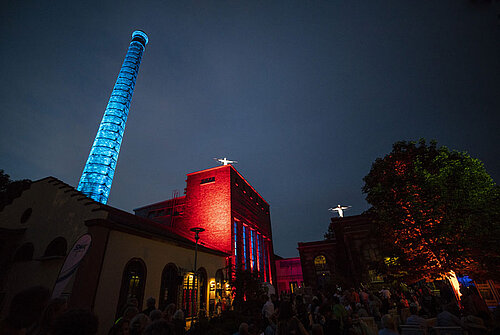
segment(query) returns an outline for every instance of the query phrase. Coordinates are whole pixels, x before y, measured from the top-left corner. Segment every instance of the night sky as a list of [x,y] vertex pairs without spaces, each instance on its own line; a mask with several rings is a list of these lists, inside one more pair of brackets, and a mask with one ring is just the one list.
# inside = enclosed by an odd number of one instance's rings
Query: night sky
[[438,144],[469,153],[482,161],[496,182],[500,176],[500,10],[498,2],[476,4],[466,0],[396,1],[235,1],[219,2],[197,1],[98,1],[3,1],[0,8],[0,112],[0,166],[14,179],[54,176],[76,187],[134,30],[143,29],[150,38],[141,65],[108,205],[129,211],[146,204],[170,198],[174,189],[184,191],[186,174],[218,165],[212,158],[221,157],[238,160],[236,168],[270,204],[275,252],[284,257],[297,256],[297,242],[322,239],[332,215],[327,209],[338,204],[353,206],[345,215],[359,214],[369,208],[360,189],[373,161],[391,151],[392,144],[399,140],[437,139]]

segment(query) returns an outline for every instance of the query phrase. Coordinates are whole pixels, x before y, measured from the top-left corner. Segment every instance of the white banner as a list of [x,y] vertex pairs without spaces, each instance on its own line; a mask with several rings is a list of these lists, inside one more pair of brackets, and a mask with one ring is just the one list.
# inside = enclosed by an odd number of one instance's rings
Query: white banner
[[90,247],[91,243],[91,236],[88,234],[86,234],[81,236],[73,246],[71,250],[67,256],[56,281],[52,294],[52,298],[56,298],[60,297],[63,291],[67,285],[69,281],[75,273],[84,257],[88,251]]

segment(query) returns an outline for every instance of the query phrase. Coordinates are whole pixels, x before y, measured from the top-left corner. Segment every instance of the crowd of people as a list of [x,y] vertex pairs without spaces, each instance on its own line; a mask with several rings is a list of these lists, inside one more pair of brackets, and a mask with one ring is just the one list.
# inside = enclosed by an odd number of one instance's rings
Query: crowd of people
[[[262,295],[253,308],[253,312],[241,313],[229,310],[209,319],[203,312],[187,328],[183,310],[172,303],[162,310],[157,309],[155,298],[146,299],[146,308],[140,312],[137,299],[131,297],[121,311],[121,315],[109,329],[108,335],[187,335],[210,334],[259,335],[321,335],[325,334],[340,335],[387,335],[404,334],[408,327],[421,329],[424,334],[431,334],[441,327],[454,327],[464,334],[475,335],[487,335],[500,334],[500,308],[490,311],[474,287],[462,289],[462,298],[458,301],[451,290],[445,285],[439,290],[432,290],[425,285],[410,288],[402,284],[397,288],[336,290],[328,293],[317,291],[314,295],[303,292],[302,294]],[[64,334],[91,335],[98,333],[98,319],[91,311],[78,309],[68,309],[66,300],[61,298],[51,299],[49,290],[42,287],[34,287],[19,293],[12,299],[8,314],[0,323],[0,335],[60,335]]]
[[[438,333],[438,330],[452,329],[470,335],[500,334],[500,309],[491,312],[474,287],[462,288],[462,296],[460,300],[456,299],[450,287],[444,284],[437,290],[432,290],[424,284],[413,288],[402,285],[396,289],[383,288],[379,290],[358,289],[341,290],[328,294],[319,291],[312,297],[305,297],[301,295],[282,295],[280,300],[273,296],[263,304],[262,313],[265,325],[261,330],[264,335],[307,334],[320,335],[324,334],[347,335],[391,335],[414,332],[415,328],[426,334]],[[249,334],[240,330],[239,335]]]

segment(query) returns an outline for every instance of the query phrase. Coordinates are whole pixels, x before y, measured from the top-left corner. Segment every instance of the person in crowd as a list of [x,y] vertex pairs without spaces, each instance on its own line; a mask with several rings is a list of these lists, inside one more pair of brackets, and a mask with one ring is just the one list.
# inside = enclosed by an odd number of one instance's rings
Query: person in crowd
[[81,309],[76,309],[72,310],[69,310],[60,315],[55,321],[51,331],[50,330],[50,335],[92,335],[97,334],[98,328],[98,320],[96,316],[90,311]]
[[130,322],[130,335],[142,335],[143,332],[146,327],[150,322],[150,320],[148,316],[143,313],[139,313],[132,318]]
[[146,301],[146,309],[141,312],[147,316],[149,316],[150,312],[156,309],[155,304],[156,306],[156,302],[155,298],[151,297],[149,297]]
[[120,318],[113,326],[108,333],[108,335],[129,335],[130,333],[130,329],[129,324],[130,326],[130,322],[128,319]]
[[361,299],[360,301],[360,297],[359,295],[354,288],[351,288],[351,301],[356,304],[356,303],[360,303]]
[[50,296],[50,292],[47,288],[40,286],[35,286],[22,291],[15,295],[11,301],[6,317],[0,324],[0,334],[5,335],[13,335],[30,333],[39,324],[42,314],[49,302]]
[[418,315],[418,308],[416,304],[412,303],[409,308],[410,314],[410,315],[406,320],[406,325],[415,325],[420,327],[421,328],[426,329],[427,327],[427,320]]
[[264,331],[264,335],[275,335],[276,331],[276,322],[277,322],[276,318],[276,314],[274,314],[269,318],[264,320],[265,323],[267,320],[267,324],[265,326]]
[[364,306],[360,303],[357,303],[355,312],[360,316],[358,317],[369,317],[369,315],[367,311]]
[[338,297],[334,296],[332,300],[333,301],[333,305],[332,309],[334,317],[339,321],[341,331],[343,331],[344,327],[344,321],[346,320],[347,316],[347,312],[343,305],[341,305]]
[[378,335],[398,335],[399,333],[397,332],[395,323],[391,315],[387,314],[386,314],[382,316],[381,321],[382,329],[379,330]]
[[184,312],[180,309],[179,309],[174,313],[172,321],[174,328],[175,334],[178,335],[184,335],[185,333],[186,321],[185,323]]
[[377,296],[373,294],[369,294],[369,301],[368,305],[369,307],[370,313],[375,319],[376,320],[380,320],[381,318],[381,314],[380,310],[382,303],[378,297],[375,297]]
[[41,335],[45,335],[49,334],[53,326],[56,319],[67,310],[67,300],[63,298],[56,298],[51,300],[43,313],[36,331],[32,332],[34,334]]
[[239,325],[238,332],[237,332],[233,335],[248,335],[249,333],[249,325],[246,323],[244,322]]
[[485,335],[488,333],[488,329],[486,328],[483,320],[479,317],[471,315],[467,315],[469,316],[465,317],[461,320],[463,324],[464,329],[466,329],[468,334],[471,335]]
[[280,305],[278,316],[278,321],[276,331],[276,335],[308,335],[308,333],[298,318],[293,315],[292,307],[290,303],[284,300]]
[[354,313],[351,317],[351,326],[350,333],[358,335],[371,335],[371,331],[364,321],[362,321],[358,315],[358,314]]
[[144,331],[144,335],[174,335],[181,334],[176,332],[175,331],[173,327],[172,324],[165,320],[158,320],[158,321],[150,323],[146,328]]
[[267,319],[269,319],[274,313],[274,309],[275,311],[274,305],[270,297],[265,296],[267,299],[262,308],[262,316]]
[[119,320],[124,319],[130,322],[139,312],[138,308],[133,306],[130,306],[126,308],[122,316],[116,322],[121,321]]
[[157,320],[163,319],[163,312],[160,310],[157,309],[150,312],[149,317],[151,321],[152,322],[153,322]]
[[165,309],[163,314],[163,318],[167,321],[172,323],[173,317],[177,309],[175,303],[170,303]]
[[451,302],[444,306],[444,310],[440,313],[437,316],[437,326],[442,327],[463,327],[463,323],[462,322],[459,318],[459,311],[456,303]]
[[302,323],[306,329],[310,329],[309,318],[308,314],[307,307],[304,302],[302,295],[297,295],[295,299],[295,310],[298,318]]

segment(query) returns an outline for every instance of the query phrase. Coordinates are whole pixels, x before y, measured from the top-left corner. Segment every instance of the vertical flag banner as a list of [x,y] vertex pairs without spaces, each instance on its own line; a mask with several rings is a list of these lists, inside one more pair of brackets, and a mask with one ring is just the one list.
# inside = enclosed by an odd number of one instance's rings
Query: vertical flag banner
[[87,253],[90,248],[91,244],[91,235],[86,234],[81,236],[73,246],[71,250],[67,255],[53,289],[52,295],[52,299],[60,297],[62,293],[67,285],[69,281],[75,273],[84,257]]

